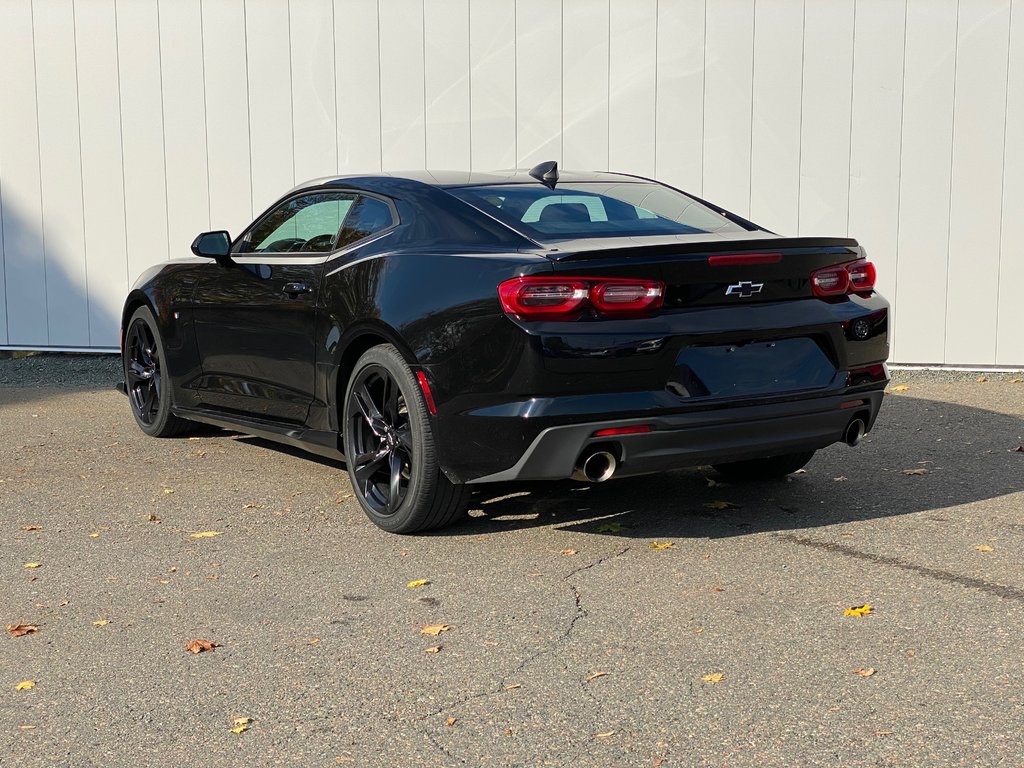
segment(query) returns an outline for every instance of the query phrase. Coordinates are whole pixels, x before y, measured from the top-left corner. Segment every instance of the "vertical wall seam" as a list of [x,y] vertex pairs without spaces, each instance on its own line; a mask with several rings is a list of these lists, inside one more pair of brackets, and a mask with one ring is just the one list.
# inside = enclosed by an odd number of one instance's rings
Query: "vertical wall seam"
[[289,89],[290,119],[291,149],[291,153],[293,176],[293,185],[297,183],[297,178],[295,132],[295,121],[296,119],[294,101],[294,77],[292,35],[291,12],[291,0],[287,0],[286,7],[287,24]]
[[704,190],[706,174],[706,126],[707,104],[706,96],[707,90],[707,4],[710,0],[704,0],[704,13],[702,59],[701,127],[700,144],[701,159],[700,164],[700,196],[704,197]]
[[[910,0],[904,0],[904,25],[901,82],[899,155],[897,167],[897,198],[896,221],[896,236],[894,256],[894,265],[893,302],[898,305],[899,289],[899,270],[898,266],[900,247],[903,173],[902,159],[905,128],[906,74],[907,46],[907,26]],[[893,318],[890,312],[891,347],[895,353],[895,343],[898,339],[896,333],[896,324],[892,322]]]
[[654,100],[653,133],[653,174],[656,179],[658,176],[658,125],[659,75],[659,63],[658,50],[660,23],[660,0],[655,0],[654,37],[654,83],[655,87]]
[[850,235],[850,215],[851,207],[852,175],[853,135],[855,96],[856,70],[857,0],[853,0],[853,16],[851,62],[851,85],[849,133],[848,162],[847,202],[846,217],[846,237]]
[[250,91],[251,83],[249,73],[248,58],[248,35],[247,8],[245,0],[242,0],[243,43],[246,87],[245,91],[246,105],[246,120],[248,148],[250,219],[254,217],[255,194],[253,181],[252,128],[252,121]]
[[210,130],[208,112],[208,88],[205,64],[205,32],[203,14],[203,0],[199,0],[200,49],[201,53],[200,60],[202,71],[204,116],[203,117],[205,142],[204,152],[206,156],[207,199],[208,229],[212,228],[212,198],[210,194],[210,169],[209,134]]
[[513,103],[514,125],[514,161],[513,168],[518,168],[519,164],[518,142],[519,134],[518,111],[518,0],[513,0],[513,64],[514,82]]
[[378,82],[378,133],[379,155],[379,164],[381,171],[383,168],[383,115],[382,82],[381,73],[382,69],[381,52],[380,23],[380,0],[376,0],[376,24],[377,46],[377,58],[378,70],[377,74]]
[[36,62],[37,54],[35,41],[34,0],[30,4],[30,27],[32,39],[32,73],[35,102],[34,106],[36,122],[37,146],[37,168],[39,176],[40,232],[40,240],[43,270],[44,306],[46,322],[46,337],[48,346],[50,340],[49,317],[49,297],[47,281],[47,262],[45,228],[45,213],[43,201],[42,147],[39,126],[38,66]]
[[112,0],[114,16],[114,24],[115,44],[114,48],[115,60],[115,66],[117,77],[119,146],[122,188],[122,207],[124,239],[125,245],[124,266],[126,286],[131,287],[131,278],[129,244],[128,232],[127,195],[124,154],[123,106],[121,86],[120,67],[118,9],[117,0]]
[[335,102],[334,115],[335,115],[334,138],[336,157],[335,174],[340,176],[340,156],[341,152],[340,141],[340,123],[337,74],[337,46],[336,23],[336,12],[334,0],[331,0],[331,25],[332,57],[332,69],[331,73],[332,81],[332,95]]
[[1011,48],[1013,39],[1012,35],[1013,13],[1014,4],[1012,0],[1007,0],[1008,6],[1007,41],[1006,74],[1006,80],[1004,92],[1004,112],[1003,135],[1000,186],[1000,218],[998,234],[999,250],[996,273],[995,308],[995,346],[993,363],[998,365],[999,357],[999,345],[1000,335],[999,330],[1001,286],[1001,277],[1003,258],[1003,240],[1002,236],[1005,210],[1006,152],[1007,143],[1006,139],[1008,123]]
[[806,0],[804,0],[802,6],[801,55],[800,102],[800,108],[798,124],[799,140],[798,139],[797,180],[796,231],[794,235],[800,236],[801,219],[802,181],[802,160],[803,134],[802,130],[804,109],[804,96],[806,49]]
[[424,168],[429,168],[428,155],[428,132],[427,128],[428,122],[427,116],[426,67],[427,52],[426,37],[425,8],[425,0],[421,0],[421,63],[423,76],[422,77],[422,95],[423,105],[422,109],[423,131],[424,164]]
[[472,4],[471,0],[466,0],[467,18],[467,79],[468,101],[468,141],[469,171],[474,170],[473,151],[473,102],[472,98],[473,82],[472,47],[472,25],[471,21],[472,11]]
[[954,42],[953,87],[951,115],[951,133],[949,169],[949,191],[947,205],[946,230],[945,279],[944,314],[942,328],[942,358],[940,362],[945,363],[947,355],[946,350],[947,328],[949,316],[949,275],[951,224],[956,136],[956,100],[959,42],[959,20],[960,0],[957,0]]
[[4,299],[4,337],[2,343],[6,345],[9,341],[10,330],[9,321],[9,303],[7,298],[6,281],[6,255],[4,239],[3,194],[3,178],[2,167],[0,167],[0,261],[3,265],[3,269],[0,272],[0,278],[3,282],[0,286]]
[[[165,227],[167,235],[169,241],[170,220],[169,211],[169,199],[167,179],[167,160],[165,114],[163,79],[162,42],[160,11],[159,0],[154,0],[157,20],[157,38],[158,68],[160,89],[161,125],[161,137],[163,172],[163,182],[165,197]],[[166,261],[170,258],[169,246],[166,241],[163,245],[167,246]]]
[[565,89],[564,76],[564,62],[565,58],[564,53],[565,29],[564,14],[564,0],[559,0],[560,8],[560,103],[559,132],[559,152],[557,160],[564,165],[564,93]]
[[753,178],[753,139],[755,88],[756,44],[756,23],[757,17],[756,10],[757,0],[752,0],[751,6],[752,14],[751,57],[751,88],[748,151],[749,156],[748,179],[748,203],[746,217],[751,217]]
[[88,251],[87,229],[88,225],[85,207],[85,202],[83,150],[81,126],[81,100],[80,95],[77,38],[77,22],[75,10],[77,0],[72,0],[71,9],[71,21],[73,41],[73,58],[75,70],[74,82],[75,86],[76,123],[79,146],[79,161],[82,231],[83,278],[85,299],[86,319],[86,338],[90,346],[92,345],[91,326],[91,300],[89,288]]

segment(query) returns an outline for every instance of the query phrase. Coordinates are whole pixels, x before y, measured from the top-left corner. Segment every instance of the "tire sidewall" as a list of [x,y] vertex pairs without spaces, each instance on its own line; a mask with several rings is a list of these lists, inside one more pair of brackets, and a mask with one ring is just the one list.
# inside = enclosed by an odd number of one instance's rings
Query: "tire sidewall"
[[410,368],[393,345],[383,344],[370,349],[359,358],[346,386],[342,410],[343,445],[346,457],[354,456],[354,439],[349,426],[352,417],[351,394],[361,374],[371,367],[381,368],[388,373],[399,388],[408,410],[413,452],[409,483],[406,495],[396,512],[390,515],[381,515],[366,503],[350,463],[345,461],[355,497],[366,514],[378,527],[391,532],[401,532],[408,529],[410,521],[417,518],[433,490],[431,480],[437,473],[437,466],[433,456],[433,445],[431,427],[425,401]]
[[[129,338],[132,329],[138,321],[146,324],[153,335],[160,366],[161,384],[160,400],[156,416],[151,424],[147,424],[141,420],[129,393],[129,403],[132,414],[139,428],[146,434],[150,436],[159,436],[165,431],[171,412],[171,383],[165,367],[166,358],[161,336],[152,312],[148,307],[142,306],[132,314],[126,329],[125,340]],[[125,384],[129,386],[127,373],[128,357],[127,345],[122,352],[122,365]]]

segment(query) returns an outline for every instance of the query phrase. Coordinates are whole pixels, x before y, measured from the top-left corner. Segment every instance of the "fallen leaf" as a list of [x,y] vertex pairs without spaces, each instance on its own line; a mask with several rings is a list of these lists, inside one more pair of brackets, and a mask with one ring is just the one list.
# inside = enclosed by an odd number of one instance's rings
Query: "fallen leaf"
[[445,722],[446,727],[450,727],[454,726],[457,721],[457,719],[453,717],[448,717]]
[[916,649],[908,649],[906,652],[906,656],[909,658],[914,658],[916,655]]
[[898,385],[889,388],[889,392],[903,392],[909,390],[909,385]]
[[253,718],[249,717],[238,717],[233,719],[233,725],[237,726],[248,725],[253,722]]
[[845,476],[838,476],[834,478],[834,481],[839,482],[846,481],[849,479]]
[[625,529],[621,524],[617,523],[611,523],[600,526],[597,530],[598,533],[616,533],[621,532]]
[[185,649],[194,654],[198,654],[207,651],[211,651],[220,646],[218,643],[200,639],[194,639],[186,644]]
[[173,494],[174,490],[170,488],[164,488],[163,491],[164,494]]
[[578,553],[576,549],[561,549],[559,554],[568,556],[575,555]]
[[666,550],[674,547],[674,542],[658,542],[656,541],[649,544],[649,548],[653,550]]
[[101,620],[93,621],[92,624],[99,627],[105,626],[109,624],[109,620],[103,619],[105,620]]
[[1011,383],[1015,384],[1024,383],[1024,378],[1012,378],[1007,380],[1007,383]]
[[975,550],[982,552],[989,552],[993,551],[994,547],[987,545],[979,545],[975,546]]
[[723,483],[722,483],[711,478],[705,478],[708,488],[721,487],[727,486]]
[[976,382],[980,383],[984,383],[988,381],[987,377],[983,375],[976,378]]
[[518,683],[509,684],[504,687],[504,691],[509,691],[517,689],[522,688],[522,685]]
[[421,629],[421,635],[436,636],[450,629],[450,626],[446,624],[429,624]]
[[741,505],[734,504],[728,501],[720,500],[714,500],[703,504],[705,508],[717,510],[734,509],[740,508]]
[[909,476],[924,475],[929,474],[930,470],[922,467],[922,468],[907,469],[901,470],[902,474]]
[[161,519],[154,514],[150,512],[147,516],[147,522],[156,523],[161,522]]
[[88,535],[91,538],[96,538],[100,537],[100,533],[92,533]]
[[34,729],[37,727],[34,725],[27,725],[21,724],[23,725],[18,725],[17,728],[21,730],[29,730]]
[[863,604],[865,605],[848,608],[844,610],[844,616],[851,616],[858,617],[870,614],[873,612],[873,607],[869,604]]
[[218,531],[205,531],[191,534],[191,538],[209,538],[221,535],[224,532]]
[[33,689],[36,685],[36,681],[32,680],[27,680],[19,682],[15,686],[15,691],[24,691]]
[[876,673],[875,669],[870,667],[866,668],[859,667],[851,671],[854,673],[864,678],[872,676]]
[[424,649],[424,653],[432,654],[436,654],[441,651],[443,646],[439,645]]
[[21,530],[27,532],[31,532],[43,530],[42,526],[36,525],[26,525],[21,528]]
[[1024,453],[1024,444],[1020,444],[1017,448],[1012,449],[1011,448],[1009,452],[1019,452]]
[[231,733],[240,734],[248,730],[249,729],[249,725],[242,724],[244,725],[239,725],[232,728],[230,730]]
[[608,673],[603,671],[599,671],[590,674],[586,677],[584,682],[588,683],[594,680],[607,675]]
[[607,738],[615,734],[615,731],[609,731],[596,733],[594,735],[595,738]]
[[35,569],[40,568],[42,564],[38,562],[26,562],[23,567],[26,569]]
[[431,583],[428,579],[419,579],[417,580],[409,581],[406,585],[407,588],[418,588],[427,585]]
[[243,506],[243,509],[253,509],[257,508],[257,505],[253,503],[248,503]]
[[724,673],[712,673],[702,677],[702,680],[708,683],[713,684],[721,682],[724,678]]
[[199,449],[201,450],[196,450],[193,455],[197,457],[201,458],[205,457],[207,451]]
[[895,732],[891,731],[885,731],[879,730],[874,732],[875,737],[884,737],[892,735]]
[[20,621],[18,623],[11,625],[6,625],[6,629],[11,637],[15,638],[38,632],[39,628],[38,626],[24,623]]

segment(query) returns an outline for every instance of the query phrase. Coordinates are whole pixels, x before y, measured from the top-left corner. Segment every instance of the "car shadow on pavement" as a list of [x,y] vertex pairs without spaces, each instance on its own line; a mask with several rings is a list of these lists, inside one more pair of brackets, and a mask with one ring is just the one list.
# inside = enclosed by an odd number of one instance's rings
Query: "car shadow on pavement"
[[627,538],[721,538],[751,533],[794,530],[932,511],[1010,494],[1024,489],[1024,451],[1015,450],[1024,442],[1024,418],[940,401],[890,395],[872,434],[856,449],[839,444],[819,452],[804,471],[772,482],[726,484],[710,466],[591,484],[567,481],[485,487],[473,496],[470,516],[463,524],[441,531],[437,535],[477,535],[489,532],[542,526]]

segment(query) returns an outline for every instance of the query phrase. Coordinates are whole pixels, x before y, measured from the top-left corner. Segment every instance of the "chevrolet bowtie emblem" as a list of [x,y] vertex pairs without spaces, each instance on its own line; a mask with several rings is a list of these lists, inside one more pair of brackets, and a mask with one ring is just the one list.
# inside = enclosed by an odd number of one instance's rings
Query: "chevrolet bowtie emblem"
[[742,281],[735,284],[729,285],[725,293],[728,296],[750,297],[761,292],[765,283],[755,283],[748,281]]

